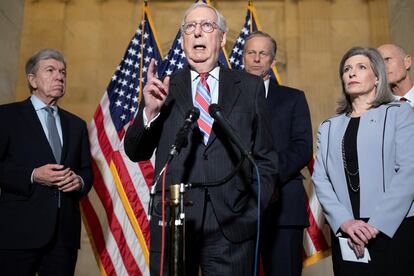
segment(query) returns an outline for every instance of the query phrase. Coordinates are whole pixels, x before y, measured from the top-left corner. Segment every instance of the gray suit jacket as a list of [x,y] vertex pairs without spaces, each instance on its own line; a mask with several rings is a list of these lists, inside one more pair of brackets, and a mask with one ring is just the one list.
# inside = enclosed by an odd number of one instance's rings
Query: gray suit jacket
[[[357,144],[360,182],[360,217],[369,219],[368,223],[372,225],[389,237],[393,236],[404,218],[414,215],[414,208],[413,204],[414,194],[414,114],[408,104],[390,103],[371,109],[361,116],[357,139]],[[343,164],[341,143],[350,118],[344,113],[322,122],[318,132],[316,158],[312,179],[316,189],[317,196],[324,210],[325,215],[332,229],[336,233],[345,221],[353,218],[352,211]]]

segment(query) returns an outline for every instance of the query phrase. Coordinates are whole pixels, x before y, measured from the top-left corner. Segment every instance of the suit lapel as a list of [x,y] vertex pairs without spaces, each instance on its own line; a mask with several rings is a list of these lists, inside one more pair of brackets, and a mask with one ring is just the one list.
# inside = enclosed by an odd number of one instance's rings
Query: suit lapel
[[[223,67],[220,67],[219,82],[219,92],[218,105],[221,106],[223,114],[224,114],[225,118],[228,118],[241,92],[237,84],[240,83],[240,79],[236,78],[234,74],[231,73],[231,71]],[[214,122],[212,131],[210,135],[209,141],[207,145],[207,148],[213,143],[216,138],[216,135],[214,131],[216,123]]]
[[61,164],[64,164],[64,161],[67,155],[70,139],[67,138],[71,135],[70,134],[69,121],[65,113],[59,108],[58,109],[61,124],[62,132],[62,141],[63,141],[62,145]]
[[238,86],[241,80],[235,77],[235,75],[229,70],[225,68],[220,68],[219,83],[219,98],[218,103],[222,108],[223,112],[227,118],[230,114],[241,92],[240,88]]
[[186,68],[171,79],[170,88],[171,96],[170,101],[176,101],[175,103],[181,112],[185,115],[193,106],[191,86],[191,74],[189,68]]

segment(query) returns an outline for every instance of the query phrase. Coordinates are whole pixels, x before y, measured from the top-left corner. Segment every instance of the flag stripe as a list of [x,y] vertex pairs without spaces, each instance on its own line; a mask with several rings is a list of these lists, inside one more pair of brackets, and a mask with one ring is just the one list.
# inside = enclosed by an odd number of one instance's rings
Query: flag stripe
[[[138,248],[139,243],[135,238],[137,235],[133,229],[128,218],[121,200],[118,197],[116,188],[115,177],[110,170],[110,156],[114,154],[110,152],[105,154],[101,149],[110,149],[110,143],[105,135],[106,128],[95,127],[95,125],[91,124],[89,136],[100,142],[103,141],[100,146],[91,144],[94,158],[98,160],[105,160],[108,162],[101,162],[103,176],[104,180],[94,184],[95,189],[103,205],[108,217],[109,227],[114,237],[114,239],[121,253],[121,257],[129,273],[134,270],[138,269],[137,263],[142,263],[140,254],[133,255],[131,250]],[[100,116],[101,112],[97,109],[96,115],[97,125],[102,124],[103,120],[103,116]],[[105,130],[105,131],[99,133],[99,130]]]
[[[102,109],[98,108],[96,112],[95,120],[96,124],[96,129],[98,132],[98,139],[100,146],[107,161],[110,166],[112,164],[109,160],[115,161],[116,169],[111,171],[118,180],[120,175],[122,179],[114,182],[120,184],[117,185],[118,193],[125,195],[125,200],[121,200],[124,206],[127,210],[134,209],[132,213],[127,213],[137,237],[142,237],[140,241],[145,240],[149,245],[149,225],[143,205],[138,195],[143,195],[148,194],[149,190],[137,192],[133,183],[137,181],[141,182],[139,179],[135,179],[140,175],[136,173],[137,168],[126,156],[121,157],[118,151],[113,151],[111,141],[104,133],[112,133],[116,132],[112,124],[104,124],[102,123],[108,120],[106,114],[102,112]],[[126,169],[124,161],[131,164],[133,168]],[[141,242],[141,246],[143,246],[143,251],[148,252],[147,246]],[[137,180],[133,182],[130,177],[131,175],[138,176],[133,180]],[[107,102],[105,95],[102,102]],[[148,259],[148,253],[145,254],[147,261]],[[132,209],[130,202],[134,203]],[[144,181],[146,187],[148,187],[147,183]],[[147,176],[151,172],[146,172]],[[141,187],[143,185],[137,185]]]
[[[89,192],[88,197],[90,203],[93,203],[94,213],[92,211],[85,213],[85,215],[89,222],[89,227],[92,232],[90,233],[94,236],[97,243],[104,243],[105,247],[104,248],[101,244],[98,249],[99,251],[99,255],[104,266],[109,275],[113,275],[111,265],[117,273],[122,273],[127,274],[127,272],[121,257],[121,254],[116,243],[113,235],[108,224],[107,213],[105,208],[100,200],[95,187],[100,185],[104,181],[100,172],[97,164],[93,161],[93,169],[95,178],[94,183],[94,188]],[[103,250],[107,251],[108,254],[101,255]],[[93,219],[95,214],[98,222]]]
[[147,160],[149,161],[144,161],[138,162],[138,165],[144,179],[146,183],[148,188],[152,187],[151,186],[154,175],[154,168],[151,162],[151,161]]
[[309,218],[310,225],[307,229],[306,231],[308,232],[309,236],[311,239],[316,251],[319,251],[327,249],[329,247],[321,230],[317,223],[316,224],[315,218],[311,209],[310,208],[309,202],[307,202],[307,210]]
[[[114,192],[106,189],[108,188],[104,186],[109,182],[104,180],[105,181],[98,181],[94,183],[95,190],[101,201],[103,205],[107,215],[107,219],[109,224],[109,228],[113,235],[117,246],[121,254],[120,255],[124,264],[128,274],[135,273],[139,270],[139,268],[135,259],[128,244],[128,240],[126,240],[126,236],[123,229],[129,222],[124,220],[123,218],[122,225],[118,219],[117,212],[119,207],[119,203],[117,198],[115,203],[111,197],[111,193],[113,196]],[[108,174],[109,170],[106,170],[104,174]],[[115,186],[113,184],[112,190]],[[102,177],[106,178],[105,176]]]
[[111,259],[105,245],[105,241],[102,229],[99,220],[93,207],[88,197],[81,200],[82,215],[83,221],[88,233],[94,233],[94,235],[89,235],[91,243],[101,274],[106,275],[112,275],[116,272]]
[[[121,157],[119,152],[114,154],[114,163],[111,164],[111,170],[115,176],[115,180],[120,197],[133,227],[144,253],[146,261],[150,260],[148,251],[147,244],[149,244],[149,222],[147,218],[147,214],[137,193],[134,186],[129,174]],[[150,192],[147,189],[146,193]]]

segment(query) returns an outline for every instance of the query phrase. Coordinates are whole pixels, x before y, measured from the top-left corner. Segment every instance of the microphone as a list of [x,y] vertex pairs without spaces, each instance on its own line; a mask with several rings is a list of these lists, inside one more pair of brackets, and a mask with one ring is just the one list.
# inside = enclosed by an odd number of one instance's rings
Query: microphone
[[222,113],[221,108],[219,105],[215,104],[211,104],[208,109],[210,115],[221,127],[233,143],[237,146],[241,153],[247,157],[254,165],[256,163],[251,155],[251,154],[246,148],[243,144],[240,137],[237,134],[230,125],[229,121],[226,119]]
[[171,147],[169,154],[170,156],[174,156],[178,155],[183,147],[187,146],[188,142],[188,139],[187,139],[189,131],[191,130],[193,125],[198,119],[200,115],[200,112],[198,108],[194,107],[193,108],[189,110],[187,114],[183,125],[177,133],[176,138],[174,143]]

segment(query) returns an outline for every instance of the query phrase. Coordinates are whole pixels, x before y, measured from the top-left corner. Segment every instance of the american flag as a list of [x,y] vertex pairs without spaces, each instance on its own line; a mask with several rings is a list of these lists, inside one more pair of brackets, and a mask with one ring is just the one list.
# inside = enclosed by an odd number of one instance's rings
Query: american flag
[[183,67],[188,65],[188,63],[181,45],[181,36],[180,29],[177,33],[172,45],[168,53],[166,58],[163,60],[162,64],[158,66],[159,68],[160,76],[168,76],[175,72],[177,70],[179,70],[185,68]]
[[149,223],[147,215],[147,210],[149,198],[149,189],[153,176],[153,166],[151,161],[135,163],[130,161],[124,152],[122,140],[129,123],[137,112],[142,88],[145,84],[148,66],[151,58],[161,61],[161,56],[146,2],[143,6],[143,17],[138,29],[129,44],[121,61],[113,75],[88,127],[95,178],[93,188],[85,199],[81,203],[83,218],[102,275],[149,275]]
[[[260,31],[262,29],[258,20],[257,13],[252,1],[248,1],[247,12],[244,24],[236,40],[231,53],[229,60],[232,69],[240,70],[244,70],[243,59],[243,51],[245,40],[249,35],[251,33],[256,31]],[[270,73],[270,78],[278,83],[281,83],[279,74],[275,65]]]
[[[310,225],[305,231],[303,243],[304,251],[304,267],[314,264],[323,258],[329,256],[329,229],[325,223],[324,216],[320,205],[317,199],[312,185],[308,185],[304,185],[307,197],[307,209]],[[229,61],[233,69],[239,70],[243,70],[244,68],[242,56],[246,37],[252,32],[262,30],[258,19],[256,10],[251,0],[250,2],[249,0],[244,24],[232,50]],[[281,84],[281,80],[276,67],[273,67],[270,76],[271,81]],[[313,163],[314,159],[312,159],[307,166],[311,175],[313,171]]]

